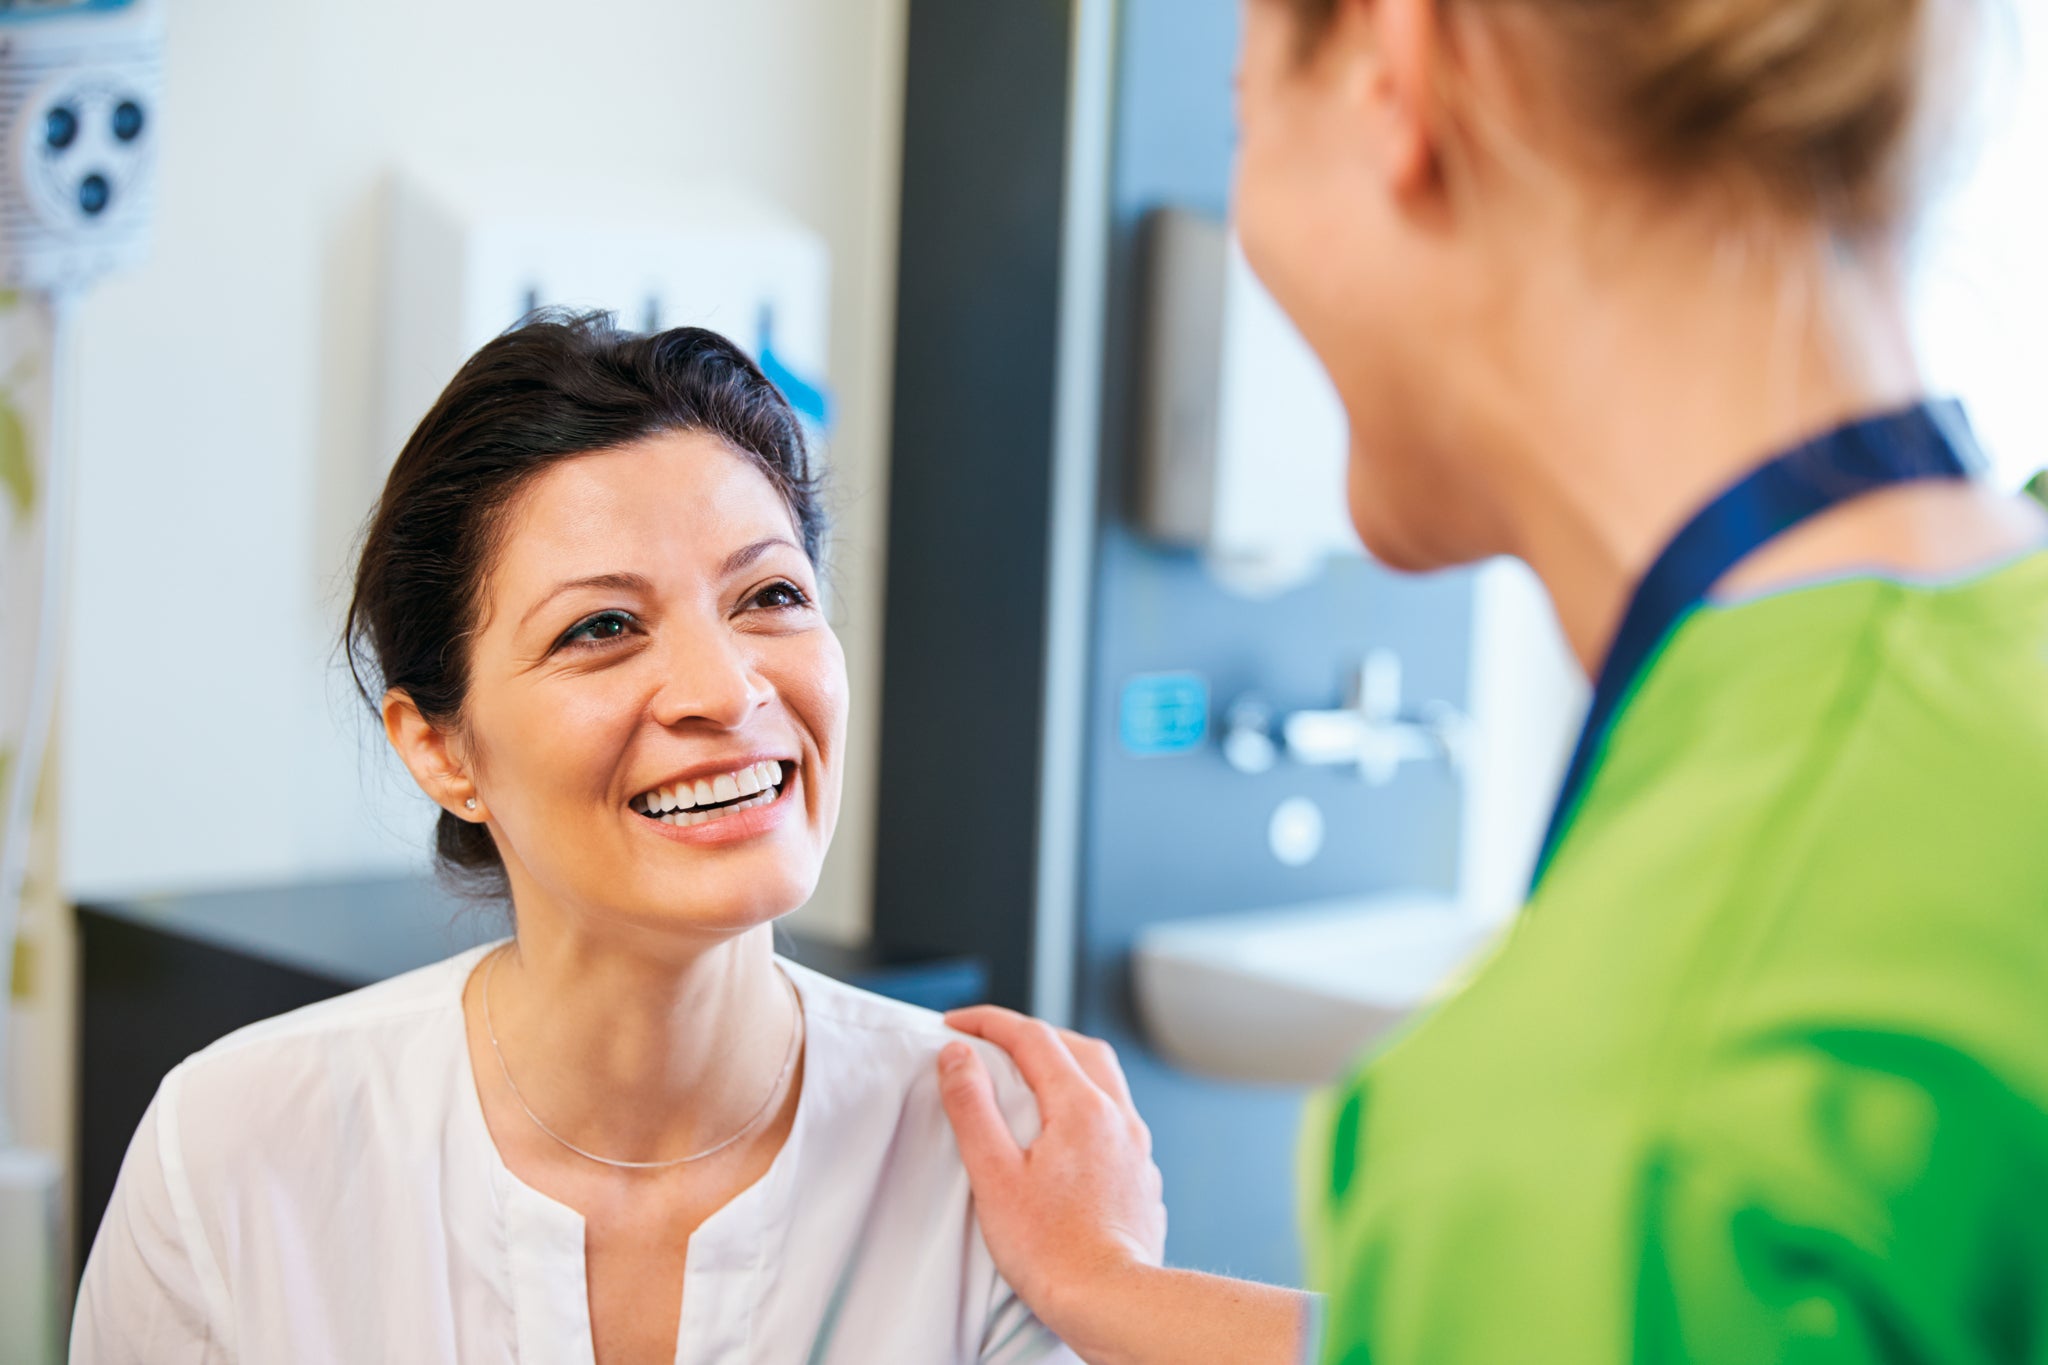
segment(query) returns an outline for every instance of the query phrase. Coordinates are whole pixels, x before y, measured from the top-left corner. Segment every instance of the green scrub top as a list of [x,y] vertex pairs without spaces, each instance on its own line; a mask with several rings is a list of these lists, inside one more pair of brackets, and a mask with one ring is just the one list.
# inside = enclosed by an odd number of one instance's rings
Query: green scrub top
[[1326,1298],[1322,1358],[1331,1365],[1608,1365],[1612,1362],[1892,1362],[1934,1365],[2048,1362],[2048,553],[1961,581],[1934,585],[1855,577],[1694,612],[1671,637],[1620,714],[1574,820],[1534,899],[1489,964],[1351,1080],[1313,1102],[1304,1138],[1309,1273]]

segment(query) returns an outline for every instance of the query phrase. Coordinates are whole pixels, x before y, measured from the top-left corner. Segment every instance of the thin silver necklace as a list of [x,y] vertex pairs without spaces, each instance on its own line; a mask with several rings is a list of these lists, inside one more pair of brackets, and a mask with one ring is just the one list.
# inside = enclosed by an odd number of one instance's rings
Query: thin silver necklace
[[689,1155],[661,1161],[625,1161],[602,1156],[576,1145],[547,1125],[526,1101],[512,1078],[493,1026],[490,1002],[490,985],[498,960],[508,950],[501,948],[493,953],[487,965],[481,995],[487,1034],[506,1084],[521,1109],[539,1130],[569,1151],[592,1162],[623,1170],[658,1170],[700,1161],[722,1152],[752,1133],[765,1121],[782,1093],[798,1058],[803,1031],[801,999],[786,972],[776,969],[789,991],[795,1011],[788,1050],[770,1094],[753,1116],[737,1131],[712,1147]]

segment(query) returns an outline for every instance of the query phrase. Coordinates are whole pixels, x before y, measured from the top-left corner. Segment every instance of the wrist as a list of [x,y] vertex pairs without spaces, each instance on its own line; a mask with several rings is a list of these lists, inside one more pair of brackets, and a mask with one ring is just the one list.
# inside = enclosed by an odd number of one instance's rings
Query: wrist
[[1045,1318],[1046,1325],[1089,1365],[1300,1365],[1314,1350],[1315,1300],[1300,1291],[1167,1268],[1136,1260],[1124,1260],[1076,1277],[1053,1306],[1060,1320]]
[[1046,1324],[1089,1365],[1139,1365],[1148,1359],[1147,1307],[1160,1293],[1160,1282],[1171,1274],[1159,1266],[1134,1258],[1119,1258],[1075,1274],[1059,1285],[1048,1286]]

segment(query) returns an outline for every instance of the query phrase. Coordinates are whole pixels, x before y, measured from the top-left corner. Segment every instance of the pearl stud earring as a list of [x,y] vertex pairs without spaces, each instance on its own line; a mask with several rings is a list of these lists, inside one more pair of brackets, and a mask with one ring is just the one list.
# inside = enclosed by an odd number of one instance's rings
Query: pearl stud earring
[[465,800],[465,807],[470,810],[475,810],[477,806],[476,798],[472,797]]

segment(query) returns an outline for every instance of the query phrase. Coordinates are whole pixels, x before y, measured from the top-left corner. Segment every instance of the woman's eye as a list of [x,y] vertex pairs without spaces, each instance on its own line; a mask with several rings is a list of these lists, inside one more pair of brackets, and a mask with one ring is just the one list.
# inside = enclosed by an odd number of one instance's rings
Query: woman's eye
[[765,587],[749,599],[749,605],[758,608],[771,609],[784,609],[809,605],[809,599],[800,588],[786,581],[779,581]]
[[630,625],[630,619],[623,613],[614,611],[601,613],[591,617],[571,628],[558,643],[558,647],[590,643],[600,643],[619,638],[625,634]]

